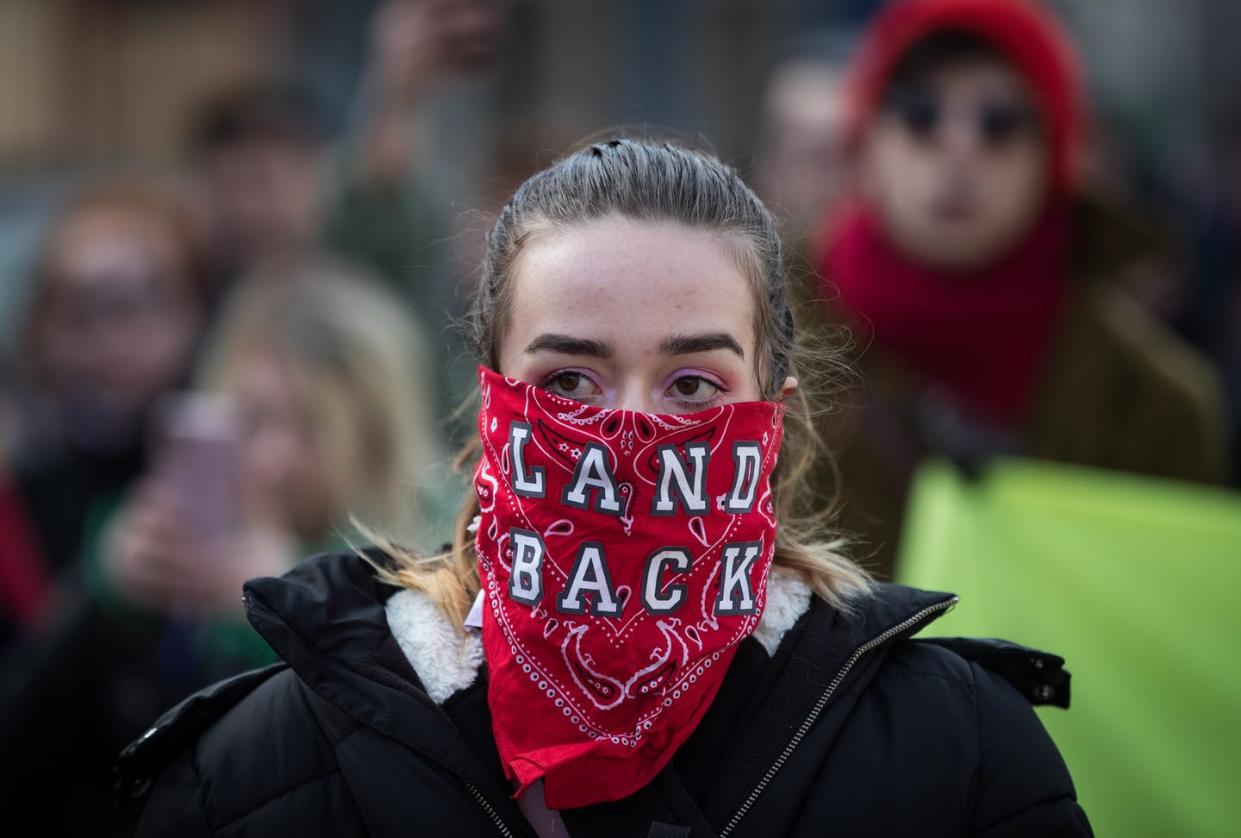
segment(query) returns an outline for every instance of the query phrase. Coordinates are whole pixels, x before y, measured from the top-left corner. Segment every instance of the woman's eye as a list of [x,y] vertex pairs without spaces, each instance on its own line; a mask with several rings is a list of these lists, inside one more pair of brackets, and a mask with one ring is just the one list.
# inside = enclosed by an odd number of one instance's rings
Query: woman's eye
[[561,371],[553,374],[544,381],[543,388],[564,397],[580,401],[590,401],[601,392],[590,378],[582,373],[570,371]]
[[701,376],[688,375],[676,379],[669,389],[669,395],[681,401],[694,403],[705,402],[709,401],[722,391],[721,387],[713,382]]

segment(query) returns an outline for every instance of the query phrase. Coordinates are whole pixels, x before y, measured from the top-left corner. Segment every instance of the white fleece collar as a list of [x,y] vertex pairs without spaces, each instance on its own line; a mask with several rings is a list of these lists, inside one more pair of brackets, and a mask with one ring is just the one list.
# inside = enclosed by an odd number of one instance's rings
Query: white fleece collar
[[[393,594],[388,600],[385,607],[390,630],[432,699],[438,704],[456,692],[472,684],[484,659],[481,634],[477,629],[469,628],[462,634],[454,627],[443,613],[424,593],[406,589]],[[799,574],[786,568],[776,566],[771,569],[767,582],[765,609],[754,636],[770,656],[774,654],[785,634],[809,607],[812,591]]]
[[764,610],[753,636],[763,647],[769,656],[773,656],[785,634],[809,608],[813,592],[799,573],[784,567],[773,565],[768,575]]
[[439,705],[454,693],[473,684],[484,658],[481,633],[477,631],[458,632],[440,608],[422,592],[406,589],[391,595],[385,607],[390,630],[432,699]]

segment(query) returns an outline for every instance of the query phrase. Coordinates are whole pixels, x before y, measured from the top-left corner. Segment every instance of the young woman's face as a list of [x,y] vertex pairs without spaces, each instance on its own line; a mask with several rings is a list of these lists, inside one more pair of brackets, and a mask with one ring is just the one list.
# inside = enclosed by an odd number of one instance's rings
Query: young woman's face
[[[665,414],[688,413],[729,402],[761,400],[762,396],[756,374],[755,312],[750,284],[723,241],[716,236],[669,222],[642,222],[613,215],[579,227],[537,234],[526,244],[514,268],[511,309],[499,349],[499,372],[590,405]],[[794,379],[784,381],[784,396],[797,387]]]

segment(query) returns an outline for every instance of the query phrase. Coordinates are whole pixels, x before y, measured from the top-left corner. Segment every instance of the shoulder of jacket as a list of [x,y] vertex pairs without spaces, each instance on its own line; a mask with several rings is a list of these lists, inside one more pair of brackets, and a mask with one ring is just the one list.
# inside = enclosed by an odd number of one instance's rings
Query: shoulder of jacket
[[123,804],[142,801],[167,767],[187,758],[197,782],[214,788],[212,823],[232,821],[260,802],[333,772],[336,767],[333,738],[324,728],[323,713],[328,704],[309,692],[295,673],[281,664],[231,678],[189,697],[159,719],[147,732],[123,751],[114,769],[114,783]]
[[[358,727],[341,712],[310,690],[292,670],[286,670],[259,686],[202,733],[194,745],[193,761],[201,781],[212,790],[207,820],[215,824],[237,823],[264,808],[297,805],[293,792],[332,781],[340,772],[335,747],[345,735]],[[278,820],[294,823],[295,819],[285,813]]]
[[887,667],[892,673],[900,672],[931,675],[955,680],[974,687],[979,669],[1007,683],[1032,705],[1050,705],[1067,708],[1070,702],[1071,673],[1064,667],[1064,658],[1004,640],[988,638],[933,637],[911,639],[894,645],[888,657]]
[[[239,758],[266,760],[270,751],[282,751],[283,762],[268,763],[269,773],[279,774],[275,769],[296,769],[292,748],[308,757],[314,750],[331,750],[343,735],[338,717],[344,713],[312,692],[293,670],[286,668],[258,685],[248,694],[221,714],[195,738],[195,749],[200,770],[213,773],[218,769],[230,771]],[[356,729],[357,724],[345,724],[348,730]]]
[[[1032,835],[1037,834],[1089,835],[1089,827],[1075,800],[1073,785],[1061,757],[1032,704],[1068,705],[1068,676],[1061,658],[1001,640],[956,638],[918,638],[891,644],[875,680],[883,701],[882,722],[902,744],[902,754],[920,748],[941,758],[948,752],[965,773],[956,776],[972,834]],[[929,784],[940,781],[942,773],[922,782]]]
[[290,669],[271,676],[191,738],[154,770],[149,792],[145,792],[138,836],[163,835],[269,834],[274,826],[299,834],[319,834],[325,828],[329,834],[354,834],[357,812],[341,804],[349,797],[332,743],[320,728],[316,711],[309,706],[311,693]]
[[140,736],[121,751],[113,768],[113,784],[123,804],[140,799],[149,788],[154,777],[166,762],[192,742],[218,719],[253,692],[257,687],[286,669],[282,663],[248,671],[213,684],[192,694],[164,713]]

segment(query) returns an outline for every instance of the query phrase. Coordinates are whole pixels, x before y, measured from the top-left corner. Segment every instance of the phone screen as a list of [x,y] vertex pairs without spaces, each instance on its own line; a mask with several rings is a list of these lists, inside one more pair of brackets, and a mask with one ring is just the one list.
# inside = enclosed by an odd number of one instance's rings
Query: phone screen
[[162,432],[157,443],[156,462],[156,478],[177,496],[189,526],[197,536],[210,539],[226,535],[234,531],[238,523],[238,423],[234,407],[226,398],[212,394],[190,392],[175,395],[166,402]]

